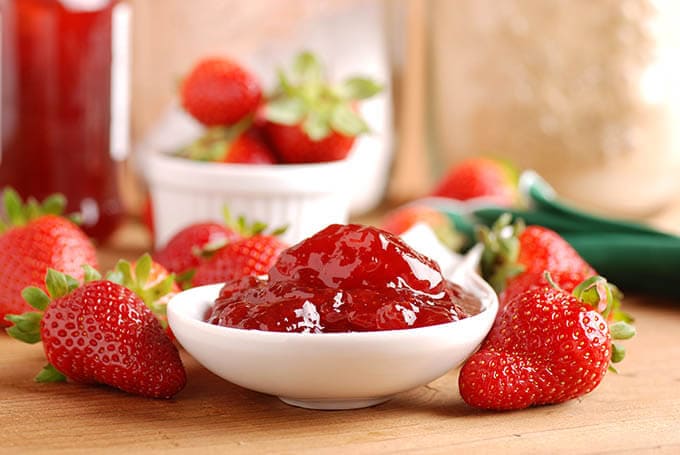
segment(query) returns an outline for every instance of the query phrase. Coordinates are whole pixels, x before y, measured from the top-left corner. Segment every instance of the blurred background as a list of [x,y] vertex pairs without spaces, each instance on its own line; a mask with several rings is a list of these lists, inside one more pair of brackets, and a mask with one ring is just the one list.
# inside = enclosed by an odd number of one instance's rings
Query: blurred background
[[[466,157],[484,155],[507,159],[520,168],[537,169],[566,199],[602,213],[633,218],[651,217],[673,205],[679,193],[680,143],[680,3],[672,0],[413,0],[248,0],[131,0],[111,3],[105,0],[61,0],[75,8],[112,6],[125,9],[117,24],[119,74],[112,101],[116,141],[112,148],[119,172],[117,185],[124,211],[136,215],[142,211],[145,189],[138,158],[174,133],[178,82],[198,59],[211,54],[234,57],[262,78],[265,88],[273,83],[274,70],[301,49],[314,50],[327,64],[331,77],[361,72],[382,81],[387,90],[361,108],[374,132],[361,140],[349,159],[354,162],[352,212],[356,216],[426,195],[448,167]],[[6,64],[9,13],[21,2],[43,3],[48,0],[3,0],[3,60]],[[9,110],[12,90],[3,66],[3,148],[12,114]]]

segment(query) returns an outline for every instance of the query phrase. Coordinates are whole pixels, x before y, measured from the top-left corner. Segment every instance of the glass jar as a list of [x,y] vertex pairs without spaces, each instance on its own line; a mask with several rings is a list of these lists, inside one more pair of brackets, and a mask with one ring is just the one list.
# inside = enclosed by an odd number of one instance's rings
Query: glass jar
[[2,27],[2,111],[1,115],[2,139],[0,154],[0,186],[12,186],[24,197],[32,196],[41,199],[55,192],[63,193],[68,201],[67,210],[81,212],[84,230],[98,241],[106,239],[120,223],[123,211],[118,189],[116,161],[112,158],[112,90],[114,27],[116,0],[0,0]]

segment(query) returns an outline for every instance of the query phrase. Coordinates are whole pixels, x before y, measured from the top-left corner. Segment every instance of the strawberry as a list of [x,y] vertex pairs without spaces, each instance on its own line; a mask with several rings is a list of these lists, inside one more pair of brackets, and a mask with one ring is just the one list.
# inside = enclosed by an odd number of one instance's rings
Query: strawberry
[[345,159],[354,144],[355,137],[369,130],[367,124],[356,111],[356,102],[378,94],[383,87],[369,79],[361,77],[349,78],[337,85],[330,85],[325,78],[322,65],[314,55],[308,52],[303,52],[296,57],[293,67],[293,77],[289,78],[283,71],[279,71],[279,85],[265,106],[264,115],[267,121],[265,127],[269,140],[284,163],[301,163],[324,162]]
[[466,403],[477,408],[500,410],[522,409],[530,406],[560,403],[589,393],[601,383],[610,363],[622,360],[624,352],[622,348],[612,344],[612,339],[627,339],[635,334],[634,328],[622,321],[609,327],[605,319],[598,311],[598,307],[610,308],[612,295],[607,290],[606,281],[600,277],[593,277],[579,286],[573,295],[554,287],[530,289],[512,298],[499,313],[490,332],[478,351],[470,357],[460,371],[459,380],[460,394]]
[[96,250],[84,232],[70,220],[60,216],[66,204],[62,195],[49,196],[41,205],[31,198],[24,205],[17,193],[11,189],[5,189],[3,194],[4,210],[8,220],[0,222],[0,305],[0,327],[7,325],[6,315],[12,313],[22,313],[31,309],[21,297],[21,292],[27,285],[44,286],[44,277],[48,268],[59,268],[79,279],[83,277],[82,264],[97,265]]
[[169,335],[174,338],[168,326],[166,308],[169,300],[181,291],[180,287],[175,281],[175,276],[160,264],[152,260],[151,256],[147,252],[133,263],[120,259],[113,270],[106,275],[107,279],[122,285],[135,292],[158,319],[162,327],[166,329]]
[[46,276],[46,285],[49,295],[37,287],[27,287],[22,293],[37,311],[10,317],[16,325],[7,330],[10,335],[23,341],[34,343],[42,340],[45,354],[49,363],[35,378],[40,382],[62,381],[68,378],[75,382],[105,384],[133,394],[156,398],[170,398],[185,386],[186,375],[177,349],[165,333],[157,320],[141,299],[130,289],[108,280],[103,280],[93,268],[85,267],[85,280],[82,286],[72,277],[50,269]]
[[430,227],[436,235],[441,243],[454,250],[458,250],[466,240],[456,230],[454,225],[450,218],[440,211],[425,205],[408,205],[396,209],[386,214],[382,221],[381,228],[395,235],[400,235],[412,228],[415,224],[423,223]]
[[275,145],[277,151],[282,161],[288,163],[305,163],[324,162],[341,160],[347,157],[355,141],[355,136],[350,136],[334,131],[329,131],[322,139],[312,139],[311,135],[299,124],[293,125],[287,125],[270,122],[265,127],[271,143]]
[[205,126],[219,126],[232,125],[255,113],[262,98],[262,91],[258,80],[251,74],[234,62],[228,59],[215,57],[205,59],[196,64],[183,81],[180,90],[181,103],[185,110]]
[[283,230],[277,230],[270,234],[263,234],[265,226],[256,223],[256,228],[246,237],[229,243],[220,249],[211,257],[197,268],[192,280],[192,286],[198,286],[224,282],[252,275],[256,276],[266,274],[273,265],[280,254],[287,246],[276,237]]
[[154,254],[154,261],[162,265],[170,272],[176,274],[178,281],[183,284],[190,280],[192,274],[203,260],[202,254],[205,250],[212,251],[228,243],[240,239],[241,235],[228,225],[228,214],[225,210],[225,223],[211,222],[203,222],[193,224],[184,228],[172,236],[165,246]]
[[275,164],[277,161],[276,157],[264,140],[259,130],[252,126],[249,120],[230,127],[216,127],[207,129],[205,133],[194,142],[179,151],[178,156],[200,161],[251,164]]
[[575,285],[596,274],[595,270],[580,256],[568,242],[553,230],[537,225],[525,227],[521,219],[511,225],[511,214],[503,214],[490,229],[482,227],[478,232],[480,241],[486,246],[481,261],[482,275],[499,293],[510,287],[514,288],[513,295],[522,290],[532,283],[547,284],[544,280],[544,272],[548,271],[558,277],[558,284],[568,291],[572,290]]
[[464,201],[482,197],[502,206],[511,206],[515,204],[517,199],[517,185],[518,179],[516,170],[504,162],[484,157],[473,157],[461,161],[451,167],[432,192],[432,196],[445,197]]

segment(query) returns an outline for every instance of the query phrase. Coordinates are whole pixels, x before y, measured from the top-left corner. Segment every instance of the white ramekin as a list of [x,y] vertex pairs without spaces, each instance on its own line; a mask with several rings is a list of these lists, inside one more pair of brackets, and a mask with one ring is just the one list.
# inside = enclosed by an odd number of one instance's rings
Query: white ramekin
[[223,207],[227,206],[232,216],[244,215],[250,221],[263,221],[273,228],[288,224],[288,229],[281,237],[283,241],[293,244],[315,233],[329,224],[347,222],[350,199],[348,167],[346,161],[296,165],[253,165],[198,162],[166,155],[162,153],[145,153],[142,164],[151,195],[154,219],[155,240],[157,247],[163,246],[176,231],[192,223],[213,220],[222,220]]

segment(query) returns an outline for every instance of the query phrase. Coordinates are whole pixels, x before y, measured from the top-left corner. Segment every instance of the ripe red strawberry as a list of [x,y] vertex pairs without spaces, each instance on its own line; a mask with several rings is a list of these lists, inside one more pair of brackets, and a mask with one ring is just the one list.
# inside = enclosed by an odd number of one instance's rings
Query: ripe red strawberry
[[567,241],[554,231],[544,227],[534,225],[525,227],[521,220],[510,226],[511,215],[505,214],[499,218],[491,229],[481,228],[479,232],[480,241],[485,245],[481,263],[482,275],[499,293],[508,288],[513,288],[512,294],[517,294],[533,283],[544,285],[544,273],[548,271],[557,277],[558,284],[568,291],[572,290],[575,285],[596,274],[595,270],[581,257]]
[[481,197],[486,198],[501,206],[511,206],[515,204],[517,199],[517,173],[507,163],[484,157],[474,157],[463,160],[451,167],[432,192],[432,196],[447,197],[463,201]]
[[279,85],[275,93],[265,106],[264,115],[267,120],[265,128],[269,139],[280,159],[286,163],[301,163],[324,162],[345,159],[354,144],[355,137],[369,130],[366,123],[356,111],[356,102],[373,96],[381,90],[381,86],[371,80],[360,77],[352,77],[333,87],[325,78],[322,65],[314,55],[308,52],[303,52],[296,57],[293,67],[293,77],[289,78],[282,70],[279,74]]
[[183,283],[191,279],[190,275],[203,260],[201,255],[204,250],[214,250],[229,242],[235,241],[241,238],[240,234],[224,223],[212,222],[203,222],[187,226],[172,236],[165,246],[154,254],[153,259],[169,271],[177,275],[177,280]]
[[635,334],[633,327],[621,322],[609,327],[605,319],[595,308],[600,305],[604,297],[601,293],[607,284],[601,277],[595,277],[574,296],[563,290],[550,287],[529,290],[511,299],[499,313],[490,332],[478,351],[470,357],[461,370],[459,378],[459,390],[464,401],[474,407],[498,410],[521,409],[529,406],[560,403],[587,394],[599,385],[609,366],[610,358],[613,363],[622,360],[624,350],[612,344],[612,337],[623,340]]
[[[490,231],[484,227],[479,230],[479,238],[485,246],[481,262],[482,276],[498,291],[501,306],[526,290],[542,288],[553,284],[568,292],[574,291],[579,284],[598,274],[578,253],[569,243],[556,232],[544,227],[532,225],[525,228],[521,219],[510,226],[511,215],[505,214],[498,219]],[[612,307],[603,312],[607,320],[624,321],[632,321],[631,317],[620,309],[622,295],[614,285],[608,285],[614,290]],[[547,281],[545,272],[549,272],[553,283]]]
[[440,211],[425,205],[408,205],[396,209],[386,214],[382,221],[381,228],[395,235],[400,235],[410,229],[418,223],[423,223],[430,227],[442,243],[452,249],[456,250],[460,248],[465,241],[461,234],[457,232],[453,223],[450,218]]
[[193,286],[198,286],[229,281],[251,275],[257,276],[266,274],[273,265],[280,254],[287,246],[273,235],[257,234],[229,243],[219,250],[208,260],[198,267],[192,281]]
[[110,281],[123,285],[137,294],[158,319],[162,327],[166,329],[170,337],[174,339],[167,321],[167,302],[182,290],[175,281],[175,276],[160,264],[152,260],[151,256],[147,253],[132,263],[124,260],[119,260],[113,271],[109,272],[106,277]]
[[281,160],[286,163],[311,163],[341,160],[347,157],[355,141],[355,136],[347,136],[332,130],[322,139],[314,140],[303,129],[302,125],[286,125],[269,122],[266,127],[267,135],[274,146]]
[[46,280],[49,296],[37,287],[25,288],[23,295],[39,311],[11,317],[16,326],[8,329],[9,334],[23,341],[35,343],[42,340],[45,353],[49,363],[35,379],[40,382],[49,382],[70,379],[77,382],[106,384],[130,393],[157,398],[170,398],[185,386],[186,375],[177,349],[165,333],[152,313],[134,292],[123,286],[101,278],[93,269],[86,269],[85,283],[81,286],[74,278],[49,269]]
[[181,103],[185,110],[205,126],[218,126],[233,125],[255,112],[262,98],[262,92],[258,80],[250,73],[231,60],[223,58],[206,58],[195,65],[183,81],[180,90]]
[[31,285],[44,287],[44,278],[48,268],[59,268],[79,279],[83,277],[82,264],[98,265],[95,248],[84,232],[72,222],[60,216],[65,206],[65,199],[61,196],[48,197],[40,206],[35,200],[30,200],[24,206],[17,193],[10,189],[5,189],[3,194],[4,202],[4,210],[8,219],[0,223],[0,298],[0,327],[7,326],[6,315],[22,313],[31,309],[21,297],[21,291],[27,286]]
[[229,147],[221,161],[227,163],[264,164],[275,164],[278,160],[261,136],[259,132],[252,128],[239,136]]

